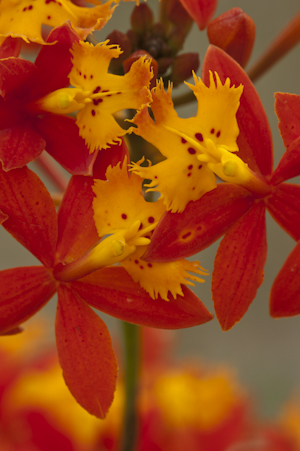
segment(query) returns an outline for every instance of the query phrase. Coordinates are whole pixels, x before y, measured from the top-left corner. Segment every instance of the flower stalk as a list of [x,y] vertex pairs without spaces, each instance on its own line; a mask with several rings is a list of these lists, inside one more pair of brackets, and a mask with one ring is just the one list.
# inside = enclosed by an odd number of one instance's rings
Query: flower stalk
[[121,440],[120,451],[131,451],[135,449],[138,432],[138,419],[136,402],[138,390],[139,356],[139,329],[136,325],[125,322],[122,323],[123,329],[124,342],[125,384],[125,407],[122,438]]

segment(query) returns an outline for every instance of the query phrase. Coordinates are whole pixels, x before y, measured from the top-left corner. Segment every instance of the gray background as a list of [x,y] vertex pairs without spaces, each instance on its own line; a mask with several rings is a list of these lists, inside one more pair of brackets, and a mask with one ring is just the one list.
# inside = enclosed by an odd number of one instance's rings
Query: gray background
[[[269,317],[268,308],[269,291],[273,280],[295,243],[268,216],[267,220],[268,236],[268,257],[265,269],[265,280],[249,310],[240,323],[226,333],[222,332],[217,320],[201,326],[184,330],[178,332],[178,356],[186,358],[197,358],[206,363],[225,363],[233,366],[242,381],[256,398],[260,412],[266,415],[273,415],[291,392],[300,385],[300,360],[298,350],[300,318],[274,320]],[[299,9],[299,0],[220,0],[216,15],[221,13],[235,6],[239,6],[253,18],[257,27],[257,37],[253,53],[248,68],[261,53],[283,25],[288,22]],[[276,167],[284,149],[277,127],[277,120],[274,110],[274,92],[279,91],[300,94],[299,74],[300,70],[300,46],[293,50],[255,84],[266,110],[273,133]],[[1,227],[0,232],[1,253],[0,269],[37,264],[37,260],[24,249]],[[104,40],[109,32],[116,28],[125,32],[130,26],[129,17],[134,5],[130,3],[120,3],[113,18],[99,34],[98,39]],[[185,51],[199,51],[202,61],[208,44],[205,30],[201,34],[195,24],[186,42]],[[205,268],[212,272],[214,258],[218,243],[196,256]],[[206,283],[196,286],[197,294],[209,309],[213,312],[209,277]],[[105,320],[114,336],[118,336],[120,328],[118,322],[105,315],[101,315]],[[183,118],[195,113],[195,105],[187,107],[181,107],[178,111]],[[54,300],[43,311],[52,321],[55,309]],[[155,12],[157,6],[157,0],[148,2]],[[46,181],[48,188],[52,188],[51,183]]]

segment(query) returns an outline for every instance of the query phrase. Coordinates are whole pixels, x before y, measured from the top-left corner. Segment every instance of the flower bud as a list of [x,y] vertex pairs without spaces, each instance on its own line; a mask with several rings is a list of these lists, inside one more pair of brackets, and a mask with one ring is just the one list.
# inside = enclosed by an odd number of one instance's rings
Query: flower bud
[[134,7],[131,17],[131,23],[132,29],[136,32],[140,34],[151,29],[153,24],[153,13],[152,11],[146,3],[144,3]]
[[182,27],[185,31],[185,35],[187,34],[191,27],[193,23],[193,19],[181,4],[179,0],[170,0],[168,1],[167,10],[167,14],[168,20],[174,24]]
[[120,72],[121,67],[122,69],[122,64],[125,59],[128,58],[132,51],[132,45],[129,39],[126,35],[121,32],[117,30],[115,30],[107,36],[107,40],[108,38],[110,42],[110,44],[114,44],[119,45],[121,49],[124,52],[118,57],[120,58],[113,58],[110,64],[110,70],[114,73]]
[[186,34],[183,27],[178,26],[172,31],[168,37],[168,44],[169,46],[173,51],[175,55],[179,50],[181,50],[184,44],[186,35]]
[[123,63],[123,68],[125,73],[127,73],[130,69],[131,65],[141,57],[146,56],[146,58],[151,60],[151,66],[154,75],[151,81],[151,85],[150,86],[151,88],[155,86],[158,73],[158,64],[157,62],[150,54],[143,50],[138,50],[130,55],[130,57],[126,59]]
[[204,29],[214,13],[217,5],[217,0],[180,0],[182,5],[192,18],[197,24],[201,31]]
[[198,53],[185,53],[174,58],[171,79],[175,87],[177,86],[187,79],[191,77],[193,71],[197,71],[199,67],[200,62]]
[[245,13],[240,8],[235,7],[214,19],[207,27],[207,32],[210,43],[220,48],[232,57],[243,67],[246,65],[251,54],[255,38],[255,25],[253,19]]

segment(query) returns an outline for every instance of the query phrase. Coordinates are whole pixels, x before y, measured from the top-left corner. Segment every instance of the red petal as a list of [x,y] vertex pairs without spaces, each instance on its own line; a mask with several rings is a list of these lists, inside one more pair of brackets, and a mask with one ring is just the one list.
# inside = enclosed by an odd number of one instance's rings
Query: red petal
[[3,168],[5,171],[22,167],[32,161],[40,155],[44,149],[46,144],[44,140],[31,125],[30,121],[24,120],[15,126],[0,131],[0,159],[3,164]]
[[300,95],[291,94],[285,93],[275,93],[275,111],[278,117],[279,121],[278,126],[283,140],[286,148],[297,138],[300,136]]
[[300,238],[300,185],[289,184],[285,183],[278,186],[273,190],[272,196],[266,197],[265,202],[269,212],[278,224],[293,238],[298,241]]
[[109,148],[103,149],[100,150],[94,164],[93,169],[93,178],[101,179],[102,180],[107,180],[105,175],[108,165],[115,166],[120,162],[123,162],[126,155],[128,164],[130,161],[129,153],[128,149],[124,140],[122,140],[120,144],[111,145]]
[[273,318],[281,317],[294,316],[300,313],[300,241],[299,241],[292,252],[291,252],[277,276],[272,286],[270,298],[270,313]]
[[259,172],[263,175],[271,174],[273,163],[273,149],[271,132],[267,116],[257,92],[247,75],[237,62],[219,48],[213,46],[209,46],[203,64],[202,78],[205,83],[209,85],[209,70],[217,72],[222,82],[229,77],[232,85],[238,86],[242,84],[244,88],[237,114],[237,119],[240,131],[240,134],[237,141],[239,148],[238,156],[255,172]]
[[43,267],[23,267],[6,270],[0,272],[0,333],[10,331],[31,317],[43,307],[54,294],[56,291],[56,283],[50,272]]
[[0,212],[0,224],[1,224],[8,219],[8,216],[1,211]]
[[191,256],[209,246],[224,234],[251,206],[253,202],[253,198],[249,192],[242,188],[235,185],[227,184],[219,184],[216,189],[205,194],[202,198],[195,202],[189,202],[183,213],[172,213],[168,212],[163,216],[155,230],[144,258],[148,261],[170,261]]
[[278,166],[272,175],[270,182],[273,185],[277,185],[282,182],[289,179],[294,177],[300,175],[300,134],[299,137],[295,139],[292,143],[288,145],[288,147],[286,151],[283,155],[280,161]]
[[79,258],[95,245],[99,241],[99,237],[95,225],[93,214],[92,202],[94,197],[94,194],[91,187],[94,183],[93,177],[73,176],[70,181],[58,213],[58,237],[56,257],[57,261],[70,262]]
[[217,6],[217,0],[180,0],[182,5],[197,24],[201,31],[203,30],[213,15]]
[[186,287],[182,286],[184,297],[178,296],[176,300],[165,301],[160,298],[154,300],[136,283],[132,279],[123,268],[117,267],[111,267],[102,269],[76,282],[72,282],[73,289],[87,302],[92,306],[110,315],[125,321],[145,326],[169,329],[177,329],[195,326],[210,321],[213,317],[198,298]]
[[229,231],[222,240],[216,256],[214,270],[212,278],[212,291],[216,314],[223,330],[228,330],[238,321],[243,317],[252,301],[255,298],[256,292],[263,279],[263,269],[266,258],[267,246],[266,242],[265,209],[262,202],[253,206],[251,210],[242,217]]
[[0,47],[0,59],[11,57],[18,57],[21,47],[21,39],[17,38],[7,37]]
[[19,94],[24,96],[23,87],[36,75],[37,71],[36,67],[32,62],[18,58],[11,57],[3,60],[1,60],[0,69],[0,92],[1,96],[5,98],[7,94],[12,93],[14,97]]
[[59,359],[66,384],[79,404],[91,414],[104,419],[113,400],[117,375],[117,364],[111,341],[110,335],[105,324],[77,294],[65,286],[61,286],[58,292],[59,298],[56,321],[56,336]]
[[79,42],[79,37],[69,25],[70,24],[66,23],[52,30],[47,38],[47,42],[53,42],[58,41],[53,45],[47,45],[43,46],[36,59],[35,65],[40,69],[39,78],[39,82],[33,91],[33,97],[41,97],[50,92],[70,85],[68,76],[72,68],[71,55],[70,50],[74,42]]
[[0,168],[0,210],[9,217],[3,225],[12,235],[47,267],[52,267],[54,262],[54,257],[57,235],[57,223],[55,207],[50,195],[38,176],[26,167],[5,172]]
[[83,138],[79,136],[79,131],[74,118],[55,115],[46,115],[41,119],[35,119],[34,122],[36,128],[39,132],[46,142],[46,151],[69,172],[76,175],[92,175],[92,168],[97,155],[97,153],[90,154]]

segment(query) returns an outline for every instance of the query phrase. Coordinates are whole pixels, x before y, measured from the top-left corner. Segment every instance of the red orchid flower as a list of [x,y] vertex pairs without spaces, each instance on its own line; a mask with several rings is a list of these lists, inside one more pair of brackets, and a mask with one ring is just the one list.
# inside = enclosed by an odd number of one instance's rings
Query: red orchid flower
[[0,71],[0,157],[5,171],[22,167],[39,156],[44,149],[51,155],[66,169],[73,174],[91,175],[97,152],[91,156],[83,138],[79,136],[78,128],[73,117],[63,117],[47,113],[43,114],[31,114],[26,111],[26,105],[55,90],[69,86],[69,80],[68,76],[72,68],[70,49],[74,43],[79,41],[79,37],[67,23],[55,29],[49,34],[47,42],[52,43],[56,41],[55,45],[44,45],[40,51],[34,64],[29,61],[13,57],[2,59]]
[[[59,357],[66,383],[76,399],[86,410],[100,418],[104,417],[113,399],[117,374],[117,366],[109,333],[103,321],[92,311],[91,306],[120,319],[138,324],[154,327],[175,329],[201,324],[213,318],[200,301],[190,290],[183,286],[184,300],[180,297],[166,303],[159,295],[156,302],[133,280],[122,267],[109,267],[96,271],[81,279],[63,283],[54,276],[53,268],[77,260],[100,241],[93,217],[92,203],[94,196],[92,189],[93,177],[73,176],[70,181],[57,216],[54,204],[48,192],[38,177],[26,167],[5,172],[0,170],[0,207],[4,214],[8,216],[4,223],[5,228],[36,257],[40,260],[43,266],[22,267],[0,271],[0,333],[8,333],[36,313],[58,292],[58,303],[56,321],[56,338]],[[123,145],[100,153],[94,168],[94,177],[105,179],[104,172],[109,164],[114,165],[123,158],[127,150]]]
[[[281,161],[281,171],[277,177],[277,181],[281,180],[282,175],[292,177],[298,175],[300,171],[300,95],[296,95],[283,93],[275,93],[275,110],[279,120],[279,127],[286,149],[284,156]],[[300,314],[300,240],[288,257],[275,280],[271,291],[270,304],[270,310],[273,317],[293,316]],[[300,200],[298,197],[298,208],[300,211]]]
[[217,252],[212,279],[212,291],[216,314],[223,330],[228,330],[244,315],[255,296],[258,288],[263,280],[263,269],[266,258],[267,246],[266,237],[265,212],[266,208],[280,226],[296,240],[300,240],[300,210],[299,206],[300,186],[283,182],[299,173],[299,152],[294,152],[292,147],[285,153],[276,170],[272,173],[273,159],[272,137],[266,114],[256,91],[243,69],[229,56],[219,48],[210,46],[204,60],[202,78],[205,83],[209,84],[209,70],[217,72],[223,84],[228,76],[235,87],[242,84],[244,88],[237,114],[237,120],[240,132],[237,142],[239,149],[238,155],[258,177],[265,192],[255,194],[241,187],[228,183],[219,185],[196,202],[190,202],[182,213],[165,213],[154,232],[152,241],[144,258],[149,261],[167,261],[192,255],[204,249],[225,234]]

